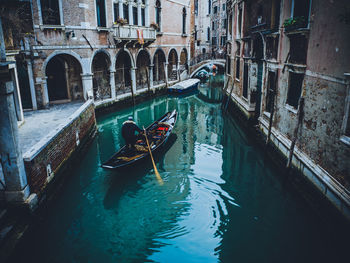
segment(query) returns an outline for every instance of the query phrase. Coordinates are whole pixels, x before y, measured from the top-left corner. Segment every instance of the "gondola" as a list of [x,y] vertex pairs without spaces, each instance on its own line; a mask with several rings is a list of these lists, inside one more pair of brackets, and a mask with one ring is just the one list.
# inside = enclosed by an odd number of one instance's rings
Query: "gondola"
[[[144,134],[140,134],[137,141],[134,149],[130,149],[125,145],[116,153],[108,160],[101,166],[106,169],[115,169],[127,167],[134,165],[142,160],[146,159],[150,155],[148,149]],[[146,128],[146,132],[149,143],[152,153],[155,152],[166,143],[175,125],[177,118],[177,114],[176,110],[171,111],[162,116],[161,118],[154,122]]]

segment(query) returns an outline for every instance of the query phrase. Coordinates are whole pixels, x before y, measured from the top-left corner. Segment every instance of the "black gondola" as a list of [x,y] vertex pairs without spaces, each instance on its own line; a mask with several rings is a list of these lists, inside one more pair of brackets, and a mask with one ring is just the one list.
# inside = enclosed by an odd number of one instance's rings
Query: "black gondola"
[[[146,158],[150,155],[148,150],[146,141],[145,136],[140,134],[134,149],[130,149],[125,145],[107,161],[101,165],[102,167],[108,169],[115,169],[125,167],[136,163]],[[146,128],[146,132],[152,153],[156,151],[163,145],[165,144],[169,137],[175,125],[177,118],[177,114],[176,110],[171,111],[162,116],[161,118],[154,122]]]

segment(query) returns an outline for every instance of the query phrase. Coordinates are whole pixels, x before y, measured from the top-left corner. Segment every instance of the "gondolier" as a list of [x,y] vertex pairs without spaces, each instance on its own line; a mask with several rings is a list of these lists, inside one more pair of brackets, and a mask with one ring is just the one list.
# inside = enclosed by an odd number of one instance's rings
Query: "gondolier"
[[133,116],[129,116],[127,121],[124,122],[122,126],[122,137],[124,138],[125,142],[129,149],[131,149],[135,148],[135,144],[137,139],[137,135],[135,134],[136,130],[138,133],[142,133],[143,131],[143,130],[139,128],[133,120]]
[[[147,159],[148,156],[151,156],[151,152],[155,152],[163,146],[166,142],[170,136],[175,125],[177,118],[177,114],[176,110],[171,111],[173,112],[168,112],[148,126],[145,130],[147,137],[147,141],[145,136],[140,136],[135,136],[135,132],[136,131],[140,132],[141,129],[133,122],[132,118],[125,122],[125,126],[126,130],[125,134],[127,134],[125,140],[129,143],[129,135],[134,134],[133,140],[132,138],[130,143],[133,147],[132,149],[128,148],[128,145],[125,145],[114,154],[105,162],[102,165],[103,168],[108,169],[115,169],[119,168],[128,167],[143,160]],[[130,131],[128,126],[131,127]],[[136,143],[135,141],[135,137],[136,137]]]

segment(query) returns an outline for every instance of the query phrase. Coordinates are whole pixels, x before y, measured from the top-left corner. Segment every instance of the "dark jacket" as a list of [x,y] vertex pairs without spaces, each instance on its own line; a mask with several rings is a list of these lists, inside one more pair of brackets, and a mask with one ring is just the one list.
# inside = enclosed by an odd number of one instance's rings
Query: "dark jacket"
[[135,136],[135,132],[138,131],[139,133],[142,132],[142,129],[141,129],[136,125],[134,121],[128,120],[124,122],[122,128],[122,135],[124,139],[133,138]]

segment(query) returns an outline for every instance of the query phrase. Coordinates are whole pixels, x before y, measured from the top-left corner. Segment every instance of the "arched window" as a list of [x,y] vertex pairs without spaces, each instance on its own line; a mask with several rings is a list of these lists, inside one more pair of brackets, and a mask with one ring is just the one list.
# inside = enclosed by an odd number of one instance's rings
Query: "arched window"
[[187,16],[186,12],[186,8],[184,6],[182,13],[182,34],[186,34],[186,14]]
[[158,26],[158,27],[157,31],[161,31],[161,2],[158,0],[156,2],[156,23]]

